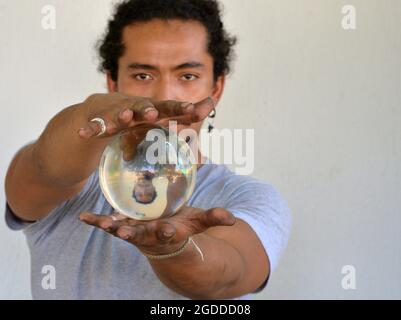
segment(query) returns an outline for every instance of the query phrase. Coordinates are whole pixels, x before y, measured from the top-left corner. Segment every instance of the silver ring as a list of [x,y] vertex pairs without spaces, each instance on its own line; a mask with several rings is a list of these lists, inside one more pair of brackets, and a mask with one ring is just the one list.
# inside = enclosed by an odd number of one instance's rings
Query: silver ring
[[91,122],[98,123],[100,126],[101,128],[101,132],[96,136],[98,137],[106,133],[107,129],[106,123],[104,119],[100,118],[95,118],[90,121]]

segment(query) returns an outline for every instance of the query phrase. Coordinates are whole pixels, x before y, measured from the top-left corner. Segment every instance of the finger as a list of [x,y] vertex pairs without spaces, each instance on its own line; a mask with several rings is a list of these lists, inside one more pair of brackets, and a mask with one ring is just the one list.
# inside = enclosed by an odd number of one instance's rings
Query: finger
[[118,212],[114,212],[114,213],[110,215],[111,219],[114,221],[128,221],[129,219],[128,217]]
[[159,222],[155,232],[156,237],[160,242],[164,243],[168,243],[172,241],[176,235],[176,229],[174,225],[170,223],[166,222]]
[[148,238],[153,240],[152,241],[156,244],[158,244],[163,243],[161,244],[169,243],[173,239],[176,234],[176,229],[174,225],[173,226],[173,221],[167,219],[165,220],[157,220],[146,223],[146,229]]
[[132,110],[128,109],[122,109],[118,114],[117,120],[118,124],[122,127],[128,127],[133,120],[134,118],[134,113]]
[[89,139],[100,134],[100,133],[102,129],[100,124],[96,122],[88,122],[86,126],[82,128],[78,131],[79,136],[84,139]]
[[155,102],[153,103],[154,105],[157,109],[159,113],[159,119],[172,119],[193,113],[194,109],[194,105],[188,102],[167,101],[163,101],[161,102]]
[[139,245],[143,245],[144,240],[146,237],[146,228],[144,225],[138,224],[140,225],[132,226],[127,226],[129,225],[122,226],[116,231],[117,236],[124,240],[126,240],[134,244]]
[[216,106],[216,104],[213,98],[209,97],[195,104],[195,106],[193,118],[195,122],[199,122],[205,120],[213,110]]
[[151,250],[155,250],[155,248],[165,248],[166,245],[174,244],[178,241],[175,241],[174,237],[176,233],[173,225],[167,223],[159,225],[155,220],[155,222],[131,226],[122,226],[117,230],[116,235],[122,239],[142,248],[148,248]]
[[152,122],[157,121],[159,114],[158,110],[150,100],[145,98],[139,100],[137,99],[133,100],[128,98],[125,102],[125,107],[133,112],[133,118],[135,123],[143,121],[147,121]]
[[86,223],[86,224],[98,227],[103,223],[103,225],[104,225],[106,217],[86,212],[80,214],[79,218],[81,221]]
[[89,119],[85,127],[81,128],[78,132],[79,136],[84,139],[89,139],[98,136],[102,131],[102,126],[97,122],[92,122],[92,118],[100,118],[104,120],[106,125],[106,130],[101,137],[106,137],[114,135],[119,132],[134,126],[142,121],[155,122],[158,120],[158,112],[149,99],[133,99],[127,98],[120,103],[122,104],[109,110],[107,114],[100,114]]
[[99,228],[106,232],[113,234],[119,228],[124,224],[124,221],[115,221],[109,216],[90,214],[92,213],[81,213],[80,216],[80,220],[84,222],[89,225]]
[[175,122],[179,125],[191,125],[191,124],[196,122],[194,118],[193,114],[188,114],[186,115],[177,117],[165,118],[158,121],[157,124],[163,127],[167,128],[170,126],[170,122]]
[[[98,116],[94,118],[100,118],[105,121],[106,129],[106,130],[103,134],[102,130],[102,125],[98,122],[93,121],[89,120],[85,127],[80,129],[78,132],[81,138],[85,139],[89,139],[94,137],[98,137],[100,136],[101,138],[107,137],[115,134],[125,128],[121,128],[120,124],[114,122],[109,119],[109,116],[105,115],[103,116]],[[100,135],[102,133],[101,137]]]
[[159,110],[159,119],[161,119],[161,125],[168,125],[168,121],[177,121],[179,124],[190,125],[190,124],[200,122],[206,119],[213,110],[216,104],[214,100],[210,97],[209,97],[195,104],[189,103],[179,103],[175,101],[154,102],[155,107]]
[[221,208],[215,208],[202,213],[198,213],[198,218],[201,225],[204,229],[202,232],[210,228],[220,226],[232,226],[235,224],[236,220],[233,214],[226,210]]

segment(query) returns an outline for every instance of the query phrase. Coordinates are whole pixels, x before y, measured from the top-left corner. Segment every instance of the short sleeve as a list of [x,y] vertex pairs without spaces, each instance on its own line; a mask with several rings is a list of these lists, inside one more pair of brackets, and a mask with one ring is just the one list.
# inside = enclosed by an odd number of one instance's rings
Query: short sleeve
[[[225,208],[229,211],[236,217],[241,219],[248,223],[258,236],[270,260],[270,273],[269,280],[279,264],[279,261],[287,245],[289,239],[291,227],[291,212],[286,202],[278,191],[271,185],[249,178],[241,177],[242,182],[231,183],[226,190],[229,195],[226,202]],[[263,286],[254,293],[262,291],[267,286],[267,279]]]
[[15,231],[19,231],[24,229],[34,223],[25,222],[18,218],[13,212],[8,203],[6,203],[6,207],[5,216],[6,225],[12,230]]

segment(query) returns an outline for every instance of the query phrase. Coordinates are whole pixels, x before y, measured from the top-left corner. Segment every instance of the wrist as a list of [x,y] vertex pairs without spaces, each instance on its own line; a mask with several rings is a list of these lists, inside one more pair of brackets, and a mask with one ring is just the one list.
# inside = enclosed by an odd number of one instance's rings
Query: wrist
[[204,261],[204,255],[201,249],[191,236],[172,251],[171,247],[168,253],[151,253],[147,251],[142,250],[142,252],[148,259],[153,260],[163,260],[168,259],[179,256],[187,259],[193,257],[195,254],[200,256],[203,263]]
[[188,240],[188,239],[183,240],[177,243],[164,245],[156,247],[148,248],[150,247],[144,248],[142,247],[138,249],[145,255],[149,255],[154,256],[171,254],[174,253],[182,248]]

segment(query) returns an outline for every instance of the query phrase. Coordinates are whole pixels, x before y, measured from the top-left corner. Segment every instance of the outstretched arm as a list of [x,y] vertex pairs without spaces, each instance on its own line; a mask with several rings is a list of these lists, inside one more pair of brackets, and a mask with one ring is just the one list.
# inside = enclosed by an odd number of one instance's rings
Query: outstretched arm
[[154,271],[159,278],[166,286],[182,295],[192,299],[226,299],[235,298],[255,291],[262,285],[269,275],[269,259],[257,235],[249,225],[240,219],[235,219],[231,213],[224,209],[219,208],[206,211],[186,207],[173,217],[149,222],[141,222],[127,219],[122,221],[113,221],[110,216],[98,216],[87,213],[81,214],[81,220],[123,239],[138,247],[144,253],[154,255],[168,254],[177,251],[190,235],[203,253],[204,261],[192,242],[181,255],[163,260],[149,260]]

